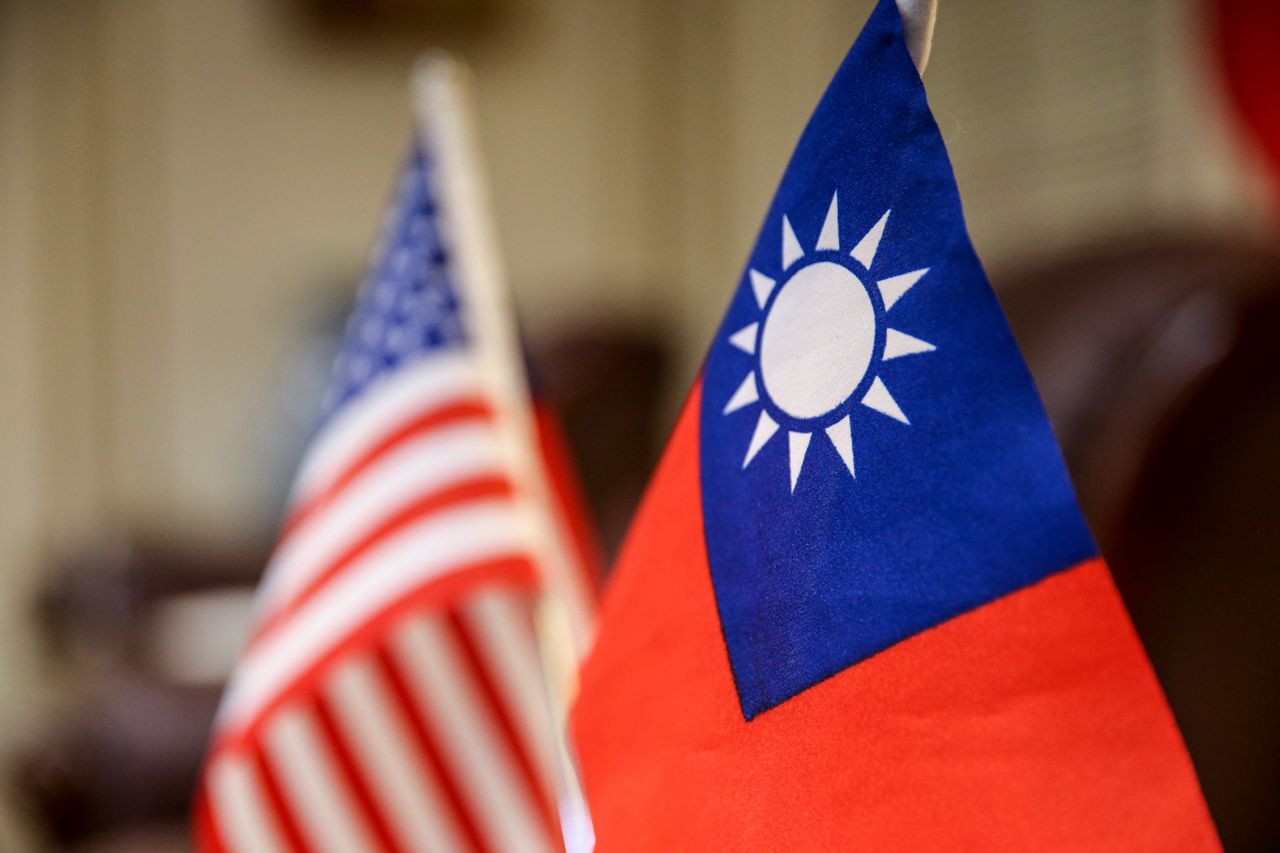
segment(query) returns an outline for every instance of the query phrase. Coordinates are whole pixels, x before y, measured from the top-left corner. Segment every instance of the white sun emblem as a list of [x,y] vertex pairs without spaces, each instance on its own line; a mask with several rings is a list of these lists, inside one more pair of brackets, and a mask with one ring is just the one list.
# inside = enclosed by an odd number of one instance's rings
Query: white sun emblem
[[[925,268],[876,280],[874,293],[861,276],[869,273],[891,212],[887,210],[846,256],[840,251],[838,197],[834,194],[811,258],[792,271],[782,283],[754,269],[748,270],[752,288],[763,317],[730,335],[730,344],[755,358],[755,365],[722,409],[725,416],[764,400],[742,464],[745,469],[781,427],[775,410],[788,427],[791,491],[796,488],[813,432],[822,428],[851,476],[855,471],[850,419],[855,402],[905,424],[910,422],[872,366],[882,361],[935,350],[934,345],[889,327],[877,334],[890,308],[929,271]],[[782,273],[791,269],[806,256],[786,215],[782,220]]]

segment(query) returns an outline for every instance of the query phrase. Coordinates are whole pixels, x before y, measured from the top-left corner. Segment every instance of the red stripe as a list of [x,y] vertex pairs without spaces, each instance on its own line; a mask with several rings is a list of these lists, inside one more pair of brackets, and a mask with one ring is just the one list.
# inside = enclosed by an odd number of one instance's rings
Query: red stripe
[[527,557],[514,555],[461,567],[434,579],[392,601],[380,611],[371,614],[364,623],[351,631],[327,651],[319,655],[291,681],[283,685],[274,697],[246,722],[214,732],[213,756],[255,740],[261,727],[279,708],[297,699],[305,699],[333,664],[347,655],[355,655],[384,639],[390,629],[410,612],[438,607],[455,600],[482,584],[493,583],[515,588],[532,588],[536,582],[535,569]]
[[197,853],[227,853],[228,849],[222,837],[214,816],[206,785],[201,784],[198,790],[192,813],[192,838]]
[[589,605],[594,603],[599,596],[604,564],[603,549],[596,537],[591,513],[581,490],[579,477],[559,420],[547,405],[534,402],[534,415],[538,447],[554,498],[553,510],[568,532],[573,553],[577,558],[572,569],[579,578]]
[[487,705],[492,709],[502,737],[511,755],[515,758],[519,776],[541,819],[548,836],[555,843],[561,840],[558,822],[551,795],[537,774],[527,748],[518,734],[509,709],[476,645],[470,630],[453,607],[446,610],[447,622],[464,654],[465,662]]
[[325,507],[344,489],[380,457],[406,441],[442,426],[469,419],[488,419],[492,417],[492,409],[480,400],[473,398],[431,409],[413,417],[381,437],[366,449],[336,477],[314,494],[310,495],[300,504],[290,510],[279,537],[277,549],[302,525]]
[[323,695],[318,693],[315,698],[314,708],[317,721],[348,787],[358,804],[360,812],[371,829],[382,849],[394,853],[405,849],[395,838],[384,813],[371,788],[334,716],[330,703]]
[[385,647],[381,647],[374,653],[374,660],[385,679],[394,698],[394,705],[399,711],[414,741],[438,782],[456,821],[474,850],[483,851],[489,848],[479,831],[476,817],[472,814],[456,784],[431,733],[429,726],[409,688],[405,677],[394,659]]
[[253,743],[250,753],[258,771],[266,799],[265,805],[271,813],[275,824],[283,835],[288,848],[299,853],[305,853],[309,848],[278,778],[261,743]]
[[286,621],[325,585],[371,548],[407,527],[432,515],[474,500],[510,496],[513,490],[509,481],[499,476],[484,476],[471,479],[424,496],[401,508],[368,530],[363,537],[356,541],[291,597],[276,607],[259,625],[249,643],[250,649]]

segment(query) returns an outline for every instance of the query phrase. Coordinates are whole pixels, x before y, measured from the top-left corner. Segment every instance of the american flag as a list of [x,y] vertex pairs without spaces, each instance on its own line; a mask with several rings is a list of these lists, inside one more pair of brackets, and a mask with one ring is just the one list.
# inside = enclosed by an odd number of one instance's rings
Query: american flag
[[469,128],[447,74],[436,122],[424,120],[404,166],[343,343],[316,432],[297,477],[280,537],[259,590],[255,627],[223,698],[197,803],[196,832],[201,849],[243,851],[557,850],[562,846],[556,799],[564,784],[533,620],[534,598],[556,562],[572,562],[563,516],[540,509],[554,490],[531,436],[527,396],[513,412],[511,389],[524,390],[512,347],[494,346],[494,330],[512,340],[509,321],[494,317],[493,266],[477,262],[476,250],[497,254],[475,219],[484,213],[466,139]]

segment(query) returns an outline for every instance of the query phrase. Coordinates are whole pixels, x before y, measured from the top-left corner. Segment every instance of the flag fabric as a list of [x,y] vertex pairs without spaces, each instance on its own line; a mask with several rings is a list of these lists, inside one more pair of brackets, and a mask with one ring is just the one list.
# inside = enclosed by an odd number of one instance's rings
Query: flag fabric
[[1207,0],[1205,10],[1214,49],[1233,114],[1265,160],[1274,191],[1280,184],[1280,107],[1274,94],[1280,84],[1280,5],[1272,0]]
[[1179,732],[1079,509],[1045,413],[966,232],[955,181],[893,0],[880,0],[801,136],[707,357],[636,517],[604,596],[597,642],[584,665],[572,722],[586,796],[601,849],[1210,850],[1219,845]]
[[438,57],[418,74],[419,123],[335,367],[319,426],[296,479],[285,524],[259,590],[255,628],[222,701],[197,804],[196,831],[201,849],[239,851],[559,850],[562,846],[556,800],[563,787],[554,723],[533,621],[538,590],[549,587],[574,625],[562,632],[582,647],[590,630],[592,592],[570,509],[554,500],[565,466],[557,459],[553,478],[541,454],[488,215],[461,71]]

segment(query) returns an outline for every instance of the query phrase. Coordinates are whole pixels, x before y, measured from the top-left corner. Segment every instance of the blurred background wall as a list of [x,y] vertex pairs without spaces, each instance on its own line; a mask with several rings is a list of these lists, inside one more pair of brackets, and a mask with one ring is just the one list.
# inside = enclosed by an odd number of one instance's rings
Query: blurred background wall
[[[31,604],[63,552],[85,542],[142,530],[203,542],[258,541],[270,534],[296,437],[304,433],[313,391],[294,382],[301,342],[337,310],[360,268],[410,129],[406,75],[417,50],[443,44],[472,62],[501,238],[522,316],[534,340],[583,324],[650,329],[669,343],[673,366],[661,392],[663,419],[672,415],[696,369],[799,130],[872,4],[867,0],[628,0],[307,2],[292,0],[0,0],[0,591],[0,749],[9,749],[59,698],[68,677],[43,660]],[[1238,237],[1261,232],[1265,203],[1254,163],[1229,132],[1204,36],[1201,4],[1187,0],[942,0],[927,88],[953,156],[975,243],[993,274],[1029,258],[1136,232],[1184,227]],[[11,810],[0,832],[2,849],[21,849],[22,823]]]

